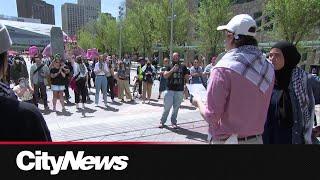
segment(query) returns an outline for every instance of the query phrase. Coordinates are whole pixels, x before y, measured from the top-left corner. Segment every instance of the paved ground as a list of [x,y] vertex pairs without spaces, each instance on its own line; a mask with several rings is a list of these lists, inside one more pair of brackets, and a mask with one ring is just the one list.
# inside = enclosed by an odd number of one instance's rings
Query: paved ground
[[[77,110],[74,103],[66,106],[67,112],[62,113],[58,102],[57,108],[58,112],[47,111],[43,111],[43,107],[41,104],[39,107],[43,114],[50,130],[54,141],[96,141],[100,142],[119,141],[159,142],[181,143],[202,144],[206,143],[207,123],[201,117],[198,111],[186,99],[182,104],[178,117],[178,124],[180,128],[176,130],[171,128],[170,117],[170,113],[166,124],[170,125],[163,129],[158,128],[163,108],[163,99],[157,100],[159,81],[155,81],[153,88],[152,101],[150,104],[141,104],[141,100],[136,99],[134,103],[122,103],[116,98],[117,103],[111,103],[108,97],[108,107],[103,106],[102,96],[100,96],[100,106],[96,108],[92,101],[83,109]],[[49,107],[52,109],[52,92],[48,90]],[[316,107],[317,118],[320,125],[320,107]],[[91,89],[90,99],[94,101],[94,94],[95,90]],[[69,91],[72,97],[71,102],[74,102],[73,92]],[[132,77],[136,74],[132,71]]]
[[[117,97],[115,103],[110,102],[110,97],[108,97],[108,107],[105,107],[102,101],[102,94],[100,94],[99,108],[91,101],[86,106],[86,108],[76,109],[74,102],[74,93],[70,90],[71,99],[71,103],[66,106],[67,112],[62,113],[60,104],[57,102],[57,112],[50,111],[44,111],[41,103],[39,107],[43,114],[50,130],[54,141],[131,141],[154,142],[198,143],[205,143],[206,138],[207,124],[202,119],[197,111],[187,100],[182,104],[178,117],[178,124],[181,127],[177,130],[172,129],[169,115],[168,127],[163,129],[158,128],[163,108],[163,99],[157,100],[158,94],[159,81],[155,81],[153,88],[152,99],[151,104],[142,104],[140,99],[136,98],[134,103],[121,103]],[[48,89],[47,93],[50,108],[52,111],[52,92]],[[94,95],[95,89],[91,89],[90,99],[94,101]],[[137,74],[132,69],[131,75],[132,77]]]

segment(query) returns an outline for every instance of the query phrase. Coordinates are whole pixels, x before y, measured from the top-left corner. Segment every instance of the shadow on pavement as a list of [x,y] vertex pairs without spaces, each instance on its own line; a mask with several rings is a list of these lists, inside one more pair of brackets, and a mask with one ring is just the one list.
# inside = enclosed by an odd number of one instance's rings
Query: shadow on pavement
[[99,106],[97,107],[106,111],[118,112],[120,110],[118,109],[114,108],[110,106],[104,107]]
[[128,101],[123,103],[126,104],[132,104],[130,105],[140,104],[134,100],[133,101]]
[[178,125],[178,129],[175,129],[168,126],[164,126],[164,128],[173,132],[180,135],[185,135],[187,139],[192,139],[192,140],[201,142],[206,143],[207,141],[207,134],[205,134],[193,131],[183,128],[179,126]]
[[149,100],[152,102],[159,102],[159,100],[151,99]]
[[[181,105],[180,108],[181,109],[196,110],[197,108],[189,106]],[[152,102],[150,103],[148,104],[147,102],[146,104],[153,106],[159,107],[163,107],[163,104],[153,103]]]
[[77,112],[82,113],[82,114],[84,117],[86,112],[87,113],[91,114],[96,112],[97,110],[86,107],[84,109],[82,108],[77,109],[76,113]]
[[53,112],[55,112],[49,109],[40,110],[41,109],[39,109],[41,113],[44,115],[48,115],[52,113]]
[[114,101],[115,102],[110,102],[110,104],[118,106],[122,105],[122,103]]
[[69,101],[68,100],[66,104],[65,102],[65,106],[69,107],[74,106],[75,106],[75,103],[73,103]]
[[74,113],[72,113],[68,111],[64,111],[60,112],[58,111],[56,112],[57,116],[70,116]]
[[91,114],[97,111],[98,110],[91,109],[86,107],[83,109],[78,109],[78,111],[82,113],[82,117],[80,118],[92,118],[96,116],[87,116],[86,113]]

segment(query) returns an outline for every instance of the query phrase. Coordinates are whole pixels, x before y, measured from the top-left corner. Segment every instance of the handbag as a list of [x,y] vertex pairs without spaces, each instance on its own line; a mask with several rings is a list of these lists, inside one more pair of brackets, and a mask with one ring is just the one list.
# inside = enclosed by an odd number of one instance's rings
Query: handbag
[[79,72],[76,76],[71,78],[69,85],[72,90],[77,91],[76,79],[77,79],[80,74]]

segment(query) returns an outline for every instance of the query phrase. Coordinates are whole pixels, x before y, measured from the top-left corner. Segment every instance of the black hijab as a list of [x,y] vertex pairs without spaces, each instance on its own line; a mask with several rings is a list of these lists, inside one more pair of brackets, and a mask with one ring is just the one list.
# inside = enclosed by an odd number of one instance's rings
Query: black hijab
[[271,48],[276,48],[281,50],[283,54],[285,63],[283,68],[275,71],[275,76],[276,80],[275,84],[281,89],[287,89],[289,85],[291,78],[292,71],[297,65],[300,62],[301,56],[297,49],[294,45],[290,43],[285,41],[282,41],[277,43]]
[[290,128],[293,124],[293,113],[291,100],[288,88],[291,80],[292,74],[293,69],[296,67],[300,60],[301,56],[294,45],[288,42],[283,41],[275,44],[272,48],[276,48],[281,50],[283,54],[284,58],[284,66],[282,69],[278,70],[275,71],[275,75],[276,79],[275,84],[275,88],[283,90],[282,91],[282,95],[278,103],[280,117],[278,122],[279,122],[280,127]]

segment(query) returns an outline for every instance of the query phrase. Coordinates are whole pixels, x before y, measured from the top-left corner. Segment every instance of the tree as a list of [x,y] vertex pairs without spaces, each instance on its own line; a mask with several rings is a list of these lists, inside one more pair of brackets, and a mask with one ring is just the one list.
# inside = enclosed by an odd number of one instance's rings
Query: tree
[[320,0],[301,0],[297,1],[289,0],[269,0],[266,7],[265,11],[265,15],[269,16],[271,20],[274,24],[274,28],[272,33],[276,39],[284,39],[296,45],[302,40],[306,38],[309,35],[314,32],[315,27],[319,24],[320,10]]
[[78,33],[78,42],[81,47],[85,49],[93,48],[97,48],[100,52],[116,53],[119,45],[118,44],[118,40],[119,38],[118,33],[117,24],[116,20],[104,14],[101,14],[97,20],[95,21],[90,22],[83,27]]
[[[188,10],[188,4],[187,0],[174,0],[174,44],[179,45],[181,45],[191,40],[188,36],[188,28],[191,22],[190,21],[190,14]],[[171,23],[169,18],[167,17],[171,17],[171,6],[170,1],[172,0],[161,0],[161,2],[160,3],[156,3],[157,7],[157,11],[155,13],[156,21],[155,26],[157,30],[156,37],[156,43],[160,43],[165,47],[169,48],[170,44],[171,28]]]
[[78,33],[78,42],[79,46],[83,48],[83,49],[87,49],[94,48],[95,46],[95,42],[93,41],[94,37],[93,37],[92,33],[91,33],[88,31],[84,29],[81,29]]
[[200,49],[203,53],[208,54],[212,54],[216,55],[217,53],[218,47],[222,44],[223,34],[216,30],[217,27],[228,22],[231,18],[232,14],[230,10],[231,2],[230,0],[203,0],[200,2],[199,13],[196,17],[196,21],[198,26],[198,32],[200,43]]
[[[158,11],[157,10],[157,6],[153,3],[149,2],[145,2],[142,0],[137,0],[133,2],[133,7],[127,11],[125,23],[125,29],[127,40],[132,41],[128,43],[137,47],[142,47],[143,51],[143,54],[146,58],[146,56],[151,54],[152,47],[154,40],[156,29],[154,25],[155,21],[155,16],[154,12]],[[135,36],[137,37],[130,38],[127,36]],[[129,32],[133,33],[130,35],[127,33]]]

